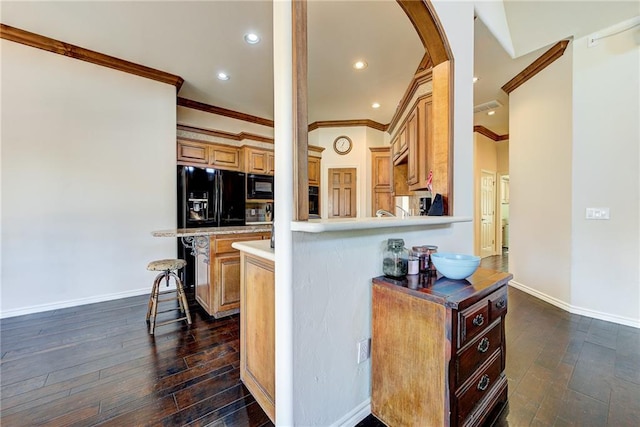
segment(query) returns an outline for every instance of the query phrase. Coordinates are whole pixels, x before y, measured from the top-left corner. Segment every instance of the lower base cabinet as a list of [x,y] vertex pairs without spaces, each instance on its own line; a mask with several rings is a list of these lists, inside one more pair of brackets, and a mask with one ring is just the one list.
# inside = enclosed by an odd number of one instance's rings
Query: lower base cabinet
[[275,288],[274,262],[241,251],[241,300],[242,308],[240,316],[241,339],[240,344],[240,372],[241,380],[274,424],[275,421]]
[[196,301],[202,306],[209,315],[218,318],[238,313],[240,306],[240,252],[231,246],[233,242],[238,242],[270,239],[270,233],[223,234],[210,236],[209,264],[205,263],[201,256],[198,256],[195,292]]
[[380,277],[373,279],[372,302],[372,413],[388,426],[479,426],[489,421],[500,412],[507,400],[507,379],[505,375],[505,346],[504,321],[507,310],[507,293],[506,284],[513,275],[480,268],[476,273],[466,280],[455,281],[446,279],[424,278],[411,282]]

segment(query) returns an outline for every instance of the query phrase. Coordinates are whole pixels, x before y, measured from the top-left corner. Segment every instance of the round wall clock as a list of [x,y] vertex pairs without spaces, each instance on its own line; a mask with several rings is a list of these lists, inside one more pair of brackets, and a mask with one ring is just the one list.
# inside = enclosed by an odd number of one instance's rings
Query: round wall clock
[[350,138],[346,136],[340,136],[335,139],[333,146],[336,153],[340,155],[344,155],[350,152],[353,146],[352,142]]

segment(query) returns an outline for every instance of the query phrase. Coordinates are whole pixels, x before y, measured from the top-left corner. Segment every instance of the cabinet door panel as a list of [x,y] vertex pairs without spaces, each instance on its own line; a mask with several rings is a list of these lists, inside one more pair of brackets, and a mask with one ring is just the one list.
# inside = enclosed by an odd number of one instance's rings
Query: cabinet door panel
[[218,275],[218,295],[216,308],[221,311],[239,308],[240,302],[240,257],[238,253],[233,255],[217,256],[216,260]]
[[212,146],[210,150],[210,164],[219,167],[232,170],[239,170],[241,166],[240,161],[240,156],[239,149],[230,147]]
[[208,163],[207,152],[208,147],[204,144],[185,142],[179,141],[177,147],[178,151],[177,156],[177,160],[186,162],[202,164]]

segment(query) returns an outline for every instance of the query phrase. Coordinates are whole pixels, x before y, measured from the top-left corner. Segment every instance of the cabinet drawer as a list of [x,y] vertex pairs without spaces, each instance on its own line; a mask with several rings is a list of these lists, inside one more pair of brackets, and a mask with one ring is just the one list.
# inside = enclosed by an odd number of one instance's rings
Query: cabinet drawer
[[501,349],[492,355],[489,361],[468,381],[464,385],[456,394],[457,402],[458,419],[461,423],[470,414],[476,405],[480,403],[485,396],[489,394],[491,389],[498,381],[502,373],[501,354]]
[[507,289],[505,285],[504,287],[489,296],[489,305],[490,317],[491,321],[493,321],[507,313],[507,304],[508,300],[507,295]]
[[232,243],[237,242],[260,240],[263,240],[265,235],[270,235],[267,233],[251,233],[253,234],[237,235],[226,237],[216,237],[212,245],[214,250],[215,254],[224,253],[239,252],[238,250],[232,247]]
[[459,331],[458,348],[462,347],[465,343],[484,331],[490,322],[489,319],[489,310],[488,299],[486,298],[459,313]]
[[490,326],[488,330],[471,341],[461,350],[456,361],[456,384],[461,384],[469,378],[479,366],[480,366],[497,350],[502,346],[502,323],[498,321]]

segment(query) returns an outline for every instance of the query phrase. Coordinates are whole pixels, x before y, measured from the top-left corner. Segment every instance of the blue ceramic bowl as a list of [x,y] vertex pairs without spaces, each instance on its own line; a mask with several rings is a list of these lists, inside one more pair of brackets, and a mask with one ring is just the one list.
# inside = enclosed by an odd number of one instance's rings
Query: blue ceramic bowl
[[480,263],[480,257],[478,256],[453,253],[433,253],[431,256],[432,261],[437,270],[444,276],[450,279],[458,280],[467,278],[476,271]]

